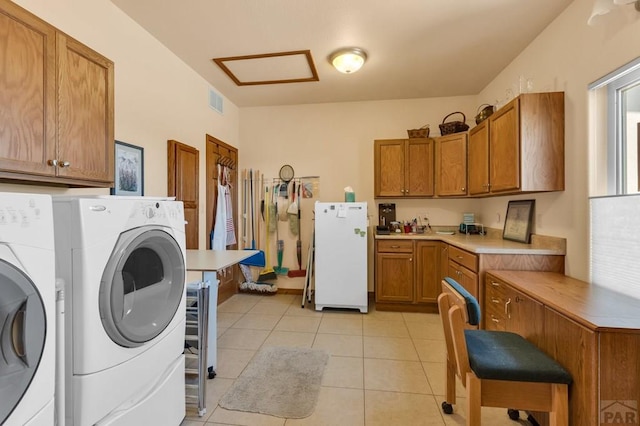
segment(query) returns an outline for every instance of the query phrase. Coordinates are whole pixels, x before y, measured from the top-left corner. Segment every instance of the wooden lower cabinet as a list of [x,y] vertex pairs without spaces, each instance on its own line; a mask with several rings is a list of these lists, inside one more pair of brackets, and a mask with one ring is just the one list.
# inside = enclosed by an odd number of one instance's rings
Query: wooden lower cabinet
[[437,297],[440,291],[440,266],[441,241],[385,240],[378,240],[376,244],[375,288],[376,308],[383,310],[405,310],[434,312],[437,308]]
[[437,303],[437,298],[440,293],[441,286],[440,281],[441,281],[439,268],[441,248],[442,243],[431,241],[417,241],[415,247],[416,268],[415,285],[416,292],[415,301],[419,303]]
[[[640,405],[640,305],[634,300],[614,292],[557,273],[520,271],[491,271],[486,274],[485,291],[487,308],[484,312],[487,329],[502,329],[519,333],[535,344],[569,371],[573,379],[569,389],[569,424],[573,426],[600,426],[609,424],[640,425],[637,409]],[[505,298],[513,300],[506,312],[512,315],[498,326],[490,317],[495,314],[489,306],[493,298]],[[548,414],[535,412],[531,413],[540,425],[549,425]],[[513,303],[514,296],[522,299],[520,303]]]

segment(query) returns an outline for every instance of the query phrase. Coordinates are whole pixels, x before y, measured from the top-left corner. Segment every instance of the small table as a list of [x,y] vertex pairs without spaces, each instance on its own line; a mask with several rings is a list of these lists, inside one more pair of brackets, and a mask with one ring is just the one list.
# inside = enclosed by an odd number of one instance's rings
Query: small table
[[217,366],[217,314],[218,284],[217,271],[240,262],[259,252],[256,250],[186,250],[186,267],[187,271],[202,271],[202,281],[208,281],[210,286],[209,297],[208,351],[207,357],[208,375],[210,379],[215,377],[215,370]]

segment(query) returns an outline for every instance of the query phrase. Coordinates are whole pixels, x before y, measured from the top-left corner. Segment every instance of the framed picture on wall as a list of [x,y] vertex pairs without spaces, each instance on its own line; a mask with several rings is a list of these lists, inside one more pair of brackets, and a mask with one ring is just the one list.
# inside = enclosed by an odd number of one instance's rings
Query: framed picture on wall
[[535,200],[520,200],[516,201],[509,201],[505,222],[503,234],[503,239],[525,243],[529,243],[530,236],[532,228],[532,224],[534,212]]
[[139,196],[144,195],[144,148],[119,141],[115,141],[115,181],[114,188],[111,188],[111,195]]

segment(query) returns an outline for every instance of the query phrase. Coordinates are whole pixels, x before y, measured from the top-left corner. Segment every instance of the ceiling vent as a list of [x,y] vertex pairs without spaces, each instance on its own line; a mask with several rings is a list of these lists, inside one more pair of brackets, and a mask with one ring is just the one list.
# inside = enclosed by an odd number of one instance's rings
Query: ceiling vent
[[209,107],[221,114],[223,114],[223,97],[211,88],[209,88]]

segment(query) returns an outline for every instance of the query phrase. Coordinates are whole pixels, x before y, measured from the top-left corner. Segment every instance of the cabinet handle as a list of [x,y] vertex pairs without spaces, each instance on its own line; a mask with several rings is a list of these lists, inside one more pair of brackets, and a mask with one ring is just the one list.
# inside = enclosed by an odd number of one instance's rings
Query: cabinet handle
[[500,287],[500,284],[496,282],[492,281],[491,280],[491,285],[494,287]]
[[66,161],[61,161],[63,162],[59,163],[60,167],[61,167],[65,168],[70,166],[70,162]]
[[392,245],[391,248],[396,249],[401,247],[398,245]]
[[492,302],[497,304],[500,303],[500,300],[496,298],[492,298],[491,300]]
[[52,160],[48,160],[48,162],[47,162],[49,166],[51,166],[56,167],[58,164],[58,160],[54,159],[50,159]]
[[492,315],[491,320],[495,323],[499,323],[500,321],[494,317]]
[[463,256],[458,256],[460,255],[456,256],[457,259],[463,259]]
[[509,306],[511,303],[511,298],[509,298],[505,304],[505,314],[509,319],[511,318],[509,310]]

